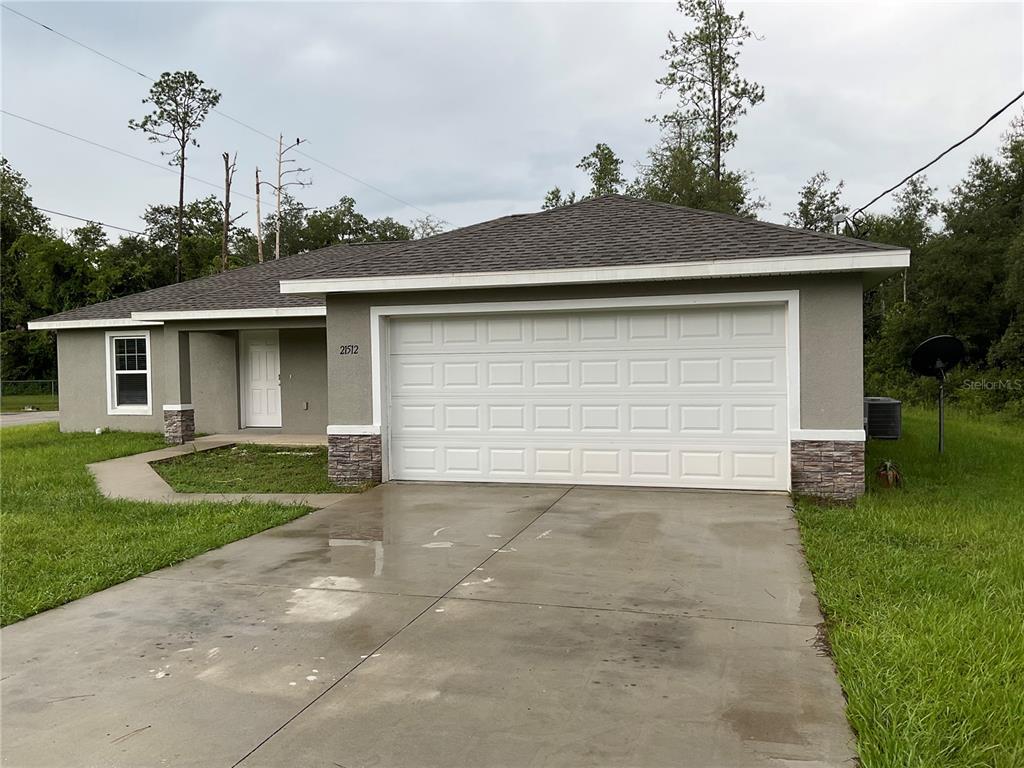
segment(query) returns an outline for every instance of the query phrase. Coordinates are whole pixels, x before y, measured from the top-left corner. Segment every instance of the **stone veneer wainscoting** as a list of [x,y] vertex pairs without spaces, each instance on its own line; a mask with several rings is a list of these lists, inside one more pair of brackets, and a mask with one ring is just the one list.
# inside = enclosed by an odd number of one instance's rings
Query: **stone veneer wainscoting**
[[816,441],[796,440],[791,443],[792,490],[795,494],[813,496],[851,502],[865,492],[865,444],[861,441]]
[[382,482],[382,463],[381,436],[377,434],[333,435],[328,435],[328,476],[330,481],[339,485],[352,485],[367,482]]
[[179,445],[193,440],[195,436],[195,422],[194,409],[176,409],[167,409],[163,410],[164,422],[164,430],[165,442],[171,445]]

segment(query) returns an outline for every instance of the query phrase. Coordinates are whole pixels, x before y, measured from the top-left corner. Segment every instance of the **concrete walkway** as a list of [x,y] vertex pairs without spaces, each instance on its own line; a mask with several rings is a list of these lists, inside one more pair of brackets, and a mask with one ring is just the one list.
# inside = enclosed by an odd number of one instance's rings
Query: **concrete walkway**
[[242,768],[368,768],[566,768],[604,766],[659,768],[850,768],[855,750],[831,661],[816,645],[819,610],[786,496],[781,495],[519,485],[388,483],[276,528],[7,627],[2,631],[3,675],[0,690],[3,766],[60,766]]
[[101,493],[108,498],[171,503],[189,503],[203,501],[237,502],[242,501],[303,505],[318,509],[325,508],[346,498],[350,494],[294,494],[284,493],[264,494],[242,493],[181,493],[174,491],[152,467],[150,463],[182,455],[243,443],[265,444],[285,446],[317,446],[325,444],[326,437],[304,435],[250,434],[215,435],[197,438],[193,442],[87,465],[94,478]]

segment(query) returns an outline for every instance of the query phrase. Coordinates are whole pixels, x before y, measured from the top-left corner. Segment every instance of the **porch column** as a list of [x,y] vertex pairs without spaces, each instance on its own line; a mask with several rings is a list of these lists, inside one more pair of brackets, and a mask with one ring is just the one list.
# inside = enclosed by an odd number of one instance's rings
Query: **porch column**
[[191,402],[191,385],[189,333],[175,330],[164,326],[164,352],[163,356],[165,401],[163,408],[165,441],[169,444],[176,445],[191,441],[195,436],[195,419],[193,406]]
[[328,441],[328,478],[337,485],[351,485],[382,481],[382,445],[380,424],[374,420],[372,404],[372,362],[373,354],[370,321],[370,306],[366,297],[327,295],[327,309]]

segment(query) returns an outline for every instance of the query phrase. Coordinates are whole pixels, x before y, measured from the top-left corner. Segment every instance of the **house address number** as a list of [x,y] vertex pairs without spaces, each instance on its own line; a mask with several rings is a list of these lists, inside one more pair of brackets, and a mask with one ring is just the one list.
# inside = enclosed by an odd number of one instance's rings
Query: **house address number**
[[339,348],[339,354],[344,356],[347,355],[359,355],[359,345],[355,344],[349,344],[347,345],[341,345]]

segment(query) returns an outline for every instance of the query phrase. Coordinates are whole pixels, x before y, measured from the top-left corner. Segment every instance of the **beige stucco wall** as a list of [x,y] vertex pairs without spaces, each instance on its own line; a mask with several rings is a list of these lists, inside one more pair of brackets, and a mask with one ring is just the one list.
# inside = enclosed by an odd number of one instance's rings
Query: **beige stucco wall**
[[[801,383],[801,426],[806,429],[858,429],[862,428],[863,364],[862,331],[862,276],[849,275],[673,281],[637,284],[489,290],[416,292],[328,297],[326,330],[320,318],[274,321],[281,334],[282,432],[324,434],[327,424],[368,424],[372,421],[370,331],[369,314],[371,305],[424,304],[781,290],[800,291]],[[197,430],[204,432],[230,432],[239,427],[237,330],[267,328],[267,322],[208,321],[151,328],[153,409],[152,416],[109,416],[106,412],[104,329],[58,332],[58,358],[61,399],[61,428],[66,431],[92,430],[97,427],[142,431],[162,431],[162,405],[166,402],[168,379],[175,379],[169,368],[178,356],[165,354],[165,335],[190,330],[188,360],[177,363],[191,372],[191,399],[196,408]],[[359,344],[359,355],[339,355],[340,346]]]
[[196,431],[209,434],[234,431],[239,428],[239,397],[237,353],[238,335],[236,331],[190,332],[191,401],[194,406]]
[[[240,429],[238,330],[267,328],[267,322],[209,321],[150,327],[150,358],[152,390],[152,415],[107,415],[105,336],[106,330],[130,331],[123,329],[93,329],[58,331],[58,375],[61,398],[60,422],[62,431],[91,431],[98,427],[122,430],[162,432],[164,403],[186,401],[195,405],[196,431],[208,433],[231,432]],[[327,419],[325,327],[322,318],[275,321],[280,333],[282,404],[282,433],[323,435],[326,431]],[[181,371],[190,377],[176,398],[171,395]],[[181,331],[188,331],[187,343],[173,347],[172,342]]]
[[[807,429],[861,429],[863,424],[862,278],[858,273],[822,276],[667,281],[635,284],[456,291],[412,292],[368,295],[334,295],[327,298],[327,364],[329,400],[328,412],[329,424],[360,425],[372,422],[371,368],[369,311],[371,306],[435,304],[495,301],[540,300],[649,295],[794,290],[800,291],[801,385],[801,427]],[[339,355],[339,346],[359,344],[359,355]]]
[[327,423],[327,383],[326,330],[322,329],[297,329],[280,331],[282,405],[283,432],[301,434],[325,434]]
[[[155,373],[151,376],[153,404],[152,415],[107,415],[105,329],[64,330],[57,333],[58,379],[60,398],[60,426],[62,431],[91,431],[98,427],[134,431],[163,431],[163,377]],[[163,356],[163,331],[159,326],[150,329],[150,359],[158,362]]]

